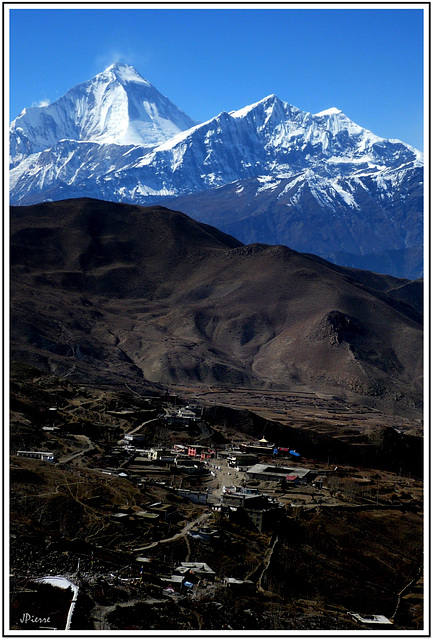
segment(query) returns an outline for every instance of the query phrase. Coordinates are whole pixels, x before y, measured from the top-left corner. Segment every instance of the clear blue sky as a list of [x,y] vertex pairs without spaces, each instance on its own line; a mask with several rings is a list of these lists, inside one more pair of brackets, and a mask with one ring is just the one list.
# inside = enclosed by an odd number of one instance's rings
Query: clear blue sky
[[22,8],[10,4],[10,118],[15,118],[23,109],[46,100],[53,102],[73,86],[94,76],[116,60],[131,64],[162,93],[195,120],[204,121],[223,111],[234,110],[255,102],[272,93],[303,110],[315,113],[333,106],[341,109],[351,119],[382,137],[398,138],[420,149],[423,143],[423,12],[419,4],[415,8],[359,9],[303,8],[244,8],[148,9],[67,8],[67,3],[61,9]]

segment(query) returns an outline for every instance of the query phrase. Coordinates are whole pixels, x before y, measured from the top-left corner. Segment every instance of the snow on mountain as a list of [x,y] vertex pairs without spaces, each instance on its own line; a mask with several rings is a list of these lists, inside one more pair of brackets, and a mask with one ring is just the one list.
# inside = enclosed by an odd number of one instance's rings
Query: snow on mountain
[[214,118],[178,135],[158,146],[124,168],[120,168],[109,176],[110,189],[115,191],[121,183],[132,199],[152,195],[180,195],[218,187],[238,180],[265,174],[283,178],[308,170],[325,179],[345,175],[377,175],[387,169],[421,164],[421,154],[407,145],[382,139],[354,123],[341,112],[317,116],[302,111],[280,100],[275,96],[269,96],[258,103],[230,113],[223,112]]
[[202,222],[212,225],[248,244],[256,242],[286,245],[300,252],[313,253],[338,264],[368,269],[412,279],[422,277],[422,255],[423,233],[422,210],[423,206],[422,167],[412,167],[381,172],[379,176],[372,174],[324,177],[309,169],[288,177],[278,177],[267,174],[236,181],[218,188],[163,200],[166,206],[179,210]]
[[160,93],[147,81],[143,79],[133,67],[125,64],[115,63],[89,81],[75,86],[62,97],[48,106],[26,109],[11,123],[10,140],[11,165],[15,166],[30,154],[43,151],[54,146],[63,139],[110,144],[133,145],[152,147],[195,124],[190,118]]
[[[335,106],[315,114],[303,111],[272,95],[236,111],[223,112],[204,123],[196,124],[128,65],[115,64],[89,81],[75,87],[51,105],[25,110],[11,125],[11,158],[10,189],[12,204],[30,204],[45,200],[84,196],[142,204],[180,197],[186,213],[240,236],[240,240],[284,243],[295,249],[326,255],[343,251],[359,255],[391,249],[404,249],[422,243],[422,187],[423,158],[420,152],[401,141],[383,139],[353,122]],[[308,217],[312,219],[318,214],[320,219],[321,238],[317,226],[308,231]]]
[[323,116],[337,114],[343,113],[338,108],[332,107],[330,108],[322,111],[314,115],[321,117],[319,116]]

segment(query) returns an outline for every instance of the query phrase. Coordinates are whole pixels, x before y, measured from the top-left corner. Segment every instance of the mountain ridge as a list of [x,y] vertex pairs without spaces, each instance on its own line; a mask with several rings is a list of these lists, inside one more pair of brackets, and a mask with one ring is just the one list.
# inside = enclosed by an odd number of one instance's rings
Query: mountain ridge
[[[146,205],[167,200],[170,207],[181,208],[191,216],[224,229],[248,243],[264,241],[288,246],[330,258],[338,254],[346,257],[349,264],[359,256],[395,251],[406,252],[423,244],[423,155],[400,141],[383,139],[353,122],[336,107],[314,114],[300,110],[272,94],[242,109],[222,113],[201,124],[182,119],[173,104],[166,112],[159,93],[131,67],[124,65],[106,70],[90,81],[74,88],[58,101],[37,111],[39,125],[25,127],[25,113],[11,124],[12,169],[10,173],[11,204],[25,204],[83,196]],[[70,124],[80,114],[82,129],[61,130],[69,134],[60,138],[49,113],[59,109],[62,99],[70,111],[60,119]],[[91,95],[96,102],[93,113],[87,101],[72,100],[71,92],[75,95]],[[142,91],[150,89],[155,100],[147,102]],[[386,270],[391,263],[383,256],[378,267]],[[420,277],[419,269],[408,277]],[[182,207],[174,203],[179,197]],[[41,129],[45,138],[38,139]]]

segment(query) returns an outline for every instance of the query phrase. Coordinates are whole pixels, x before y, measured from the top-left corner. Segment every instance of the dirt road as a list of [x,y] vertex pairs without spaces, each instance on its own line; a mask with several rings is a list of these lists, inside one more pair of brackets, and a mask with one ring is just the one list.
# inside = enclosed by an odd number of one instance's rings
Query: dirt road
[[207,521],[212,514],[210,513],[204,513],[196,519],[186,525],[180,532],[169,538],[162,539],[151,543],[145,546],[139,547],[133,549],[134,552],[139,552],[154,548],[161,544],[163,544],[175,541],[186,536],[186,535],[193,527],[197,525],[202,524]]

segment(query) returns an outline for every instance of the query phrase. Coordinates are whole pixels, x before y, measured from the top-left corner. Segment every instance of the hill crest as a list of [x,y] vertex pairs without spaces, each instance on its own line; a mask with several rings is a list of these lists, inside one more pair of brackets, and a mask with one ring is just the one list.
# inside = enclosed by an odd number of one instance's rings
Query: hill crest
[[145,208],[86,199],[79,199],[11,209],[12,344],[14,356],[51,371],[74,367],[74,376],[117,379],[140,378],[161,383],[222,384],[289,387],[294,384],[318,385],[386,400],[398,397],[402,405],[422,403],[422,317],[412,300],[417,291],[405,280],[339,267],[314,256],[300,254],[284,246],[245,245],[211,227],[197,223],[183,214],[158,207]]

